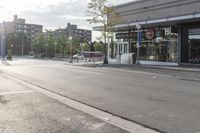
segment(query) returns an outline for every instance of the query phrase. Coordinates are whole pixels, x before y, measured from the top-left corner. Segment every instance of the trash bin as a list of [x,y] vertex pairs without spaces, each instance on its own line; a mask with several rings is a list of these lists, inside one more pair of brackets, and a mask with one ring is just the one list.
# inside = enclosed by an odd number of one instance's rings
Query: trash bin
[[134,53],[125,53],[121,55],[121,58],[120,63],[123,64],[135,64],[136,62],[136,54]]

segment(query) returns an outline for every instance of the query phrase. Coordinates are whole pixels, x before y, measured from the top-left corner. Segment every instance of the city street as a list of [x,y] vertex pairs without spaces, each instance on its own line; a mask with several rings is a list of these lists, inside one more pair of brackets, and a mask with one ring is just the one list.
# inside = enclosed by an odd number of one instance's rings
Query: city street
[[1,82],[0,91],[0,132],[3,133],[62,133],[99,133],[103,132],[108,133],[112,132],[119,133],[126,133],[126,131],[106,123],[89,115],[74,109],[57,101],[42,94],[34,90],[30,87],[22,84],[13,80],[6,75],[0,72],[0,84]]
[[[88,67],[77,65],[73,65],[63,61],[59,61],[31,60],[25,59],[17,60],[17,59],[11,62],[5,62],[0,64],[1,80],[0,92],[19,91],[23,93],[12,95],[0,95],[0,111],[1,115],[4,114],[0,119],[0,132],[9,132],[9,130],[21,132],[26,132],[29,128],[30,132],[47,132],[51,130],[54,132],[60,132],[64,131],[65,125],[69,119],[77,123],[68,130],[80,129],[76,127],[81,123],[81,127],[85,130],[76,132],[125,132],[123,130],[105,123],[100,120],[87,115],[79,111],[75,111],[71,108],[49,98],[39,93],[25,87],[18,87],[18,85],[12,85],[13,82],[1,75],[7,75],[58,94],[95,108],[112,114],[129,121],[157,131],[171,133],[200,133],[200,82],[189,78],[195,77],[195,79],[199,77],[200,72],[188,72],[189,77],[188,79],[186,74],[184,79],[184,72],[180,75],[183,77],[174,77],[175,73],[165,72],[159,69],[160,73],[155,73],[155,71],[138,69],[128,70],[123,69],[123,70],[113,68],[97,67]],[[96,130],[90,130],[91,123],[102,125],[103,122],[103,126]],[[8,86],[16,86],[14,90],[8,89],[5,90],[3,85],[6,81]],[[82,123],[83,121],[89,123],[89,124]],[[32,125],[36,125],[31,129],[30,129]],[[36,130],[42,128],[41,131]],[[38,124],[38,121],[43,124]],[[19,127],[23,125],[23,128]]]

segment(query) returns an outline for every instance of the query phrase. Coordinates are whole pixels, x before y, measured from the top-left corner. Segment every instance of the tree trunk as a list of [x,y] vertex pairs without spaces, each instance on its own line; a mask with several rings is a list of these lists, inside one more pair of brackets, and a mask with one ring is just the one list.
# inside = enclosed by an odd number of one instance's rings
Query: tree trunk
[[104,24],[104,51],[105,55],[103,64],[108,64],[107,50],[107,44],[106,41],[107,43],[106,38],[106,30],[107,32],[106,27]]

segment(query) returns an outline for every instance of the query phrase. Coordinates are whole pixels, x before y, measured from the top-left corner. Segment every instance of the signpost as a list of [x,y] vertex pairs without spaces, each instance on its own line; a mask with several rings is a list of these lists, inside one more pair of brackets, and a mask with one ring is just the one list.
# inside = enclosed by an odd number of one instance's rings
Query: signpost
[[140,25],[136,25],[137,31],[137,53],[136,62],[136,66],[140,66],[140,64],[141,66],[139,57],[140,55],[140,47],[142,39],[142,33],[140,29],[141,29],[141,26]]
[[2,23],[2,27],[1,40],[1,55],[3,61],[5,58],[5,22]]

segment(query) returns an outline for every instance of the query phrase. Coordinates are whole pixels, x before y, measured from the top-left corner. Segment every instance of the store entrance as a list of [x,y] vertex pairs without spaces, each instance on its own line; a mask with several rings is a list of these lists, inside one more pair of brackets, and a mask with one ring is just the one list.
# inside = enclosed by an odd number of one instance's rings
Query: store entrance
[[116,58],[119,62],[121,59],[121,55],[127,53],[129,53],[129,46],[128,42],[118,42],[114,45],[116,46],[115,50]]

